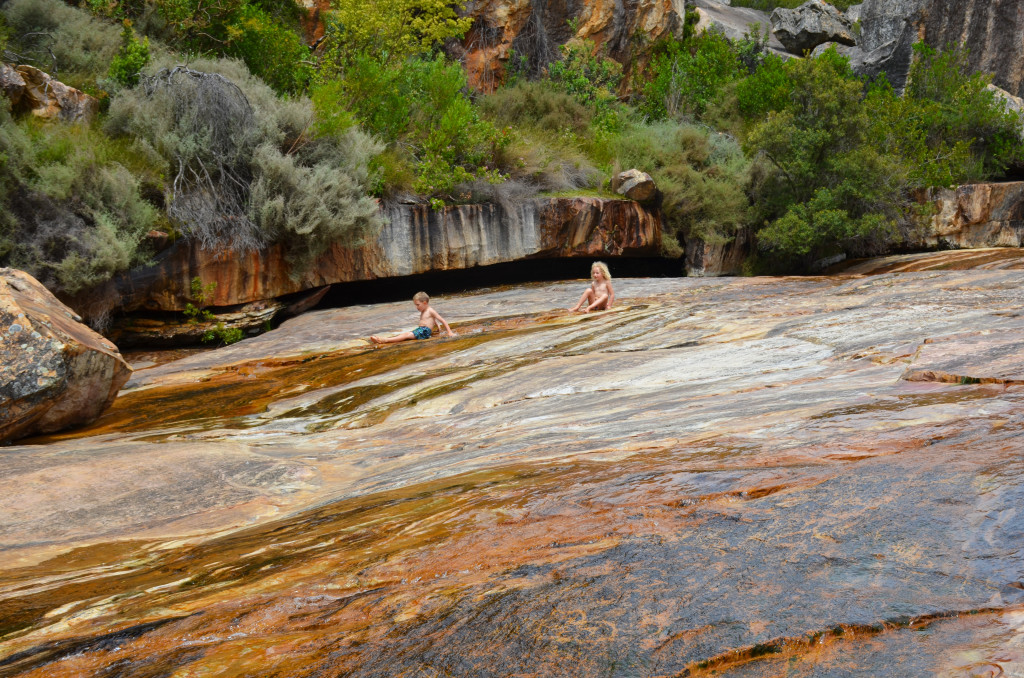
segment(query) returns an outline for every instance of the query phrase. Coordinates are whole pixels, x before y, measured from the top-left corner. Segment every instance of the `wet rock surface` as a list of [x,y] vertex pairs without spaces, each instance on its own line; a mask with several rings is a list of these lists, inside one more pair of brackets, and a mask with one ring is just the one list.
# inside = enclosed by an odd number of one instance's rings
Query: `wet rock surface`
[[851,264],[870,274],[808,278],[616,279],[617,307],[609,312],[575,316],[559,309],[576,299],[584,282],[493,289],[432,300],[461,336],[370,349],[361,336],[407,327],[415,317],[408,302],[310,312],[261,337],[138,371],[112,409],[87,431],[36,439],[2,452],[0,491],[0,674],[34,676],[166,675],[357,676],[981,675],[1022,672],[1024,443],[1024,257],[1018,249],[984,253],[948,252]]

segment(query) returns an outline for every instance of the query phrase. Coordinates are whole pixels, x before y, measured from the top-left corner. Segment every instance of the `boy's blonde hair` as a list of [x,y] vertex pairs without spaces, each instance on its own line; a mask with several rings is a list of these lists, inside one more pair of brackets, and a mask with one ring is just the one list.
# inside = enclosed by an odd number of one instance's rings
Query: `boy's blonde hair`
[[612,278],[609,270],[607,265],[603,262],[597,261],[592,264],[591,271],[595,268],[597,268],[601,271],[603,275],[606,280],[611,280]]
[[413,296],[413,301],[418,301],[429,302],[429,296],[426,292],[420,291]]

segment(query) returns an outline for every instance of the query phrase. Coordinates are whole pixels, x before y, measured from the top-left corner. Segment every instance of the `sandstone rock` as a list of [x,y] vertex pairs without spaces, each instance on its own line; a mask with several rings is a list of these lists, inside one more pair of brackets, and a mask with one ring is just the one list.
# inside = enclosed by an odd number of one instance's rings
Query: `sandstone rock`
[[1019,132],[1022,139],[1024,139],[1024,99],[1013,95],[998,87],[992,84],[988,84],[987,89],[995,94],[996,98],[1004,103],[1006,110],[1014,112],[1021,116],[1022,122]]
[[0,270],[0,363],[0,442],[39,433],[46,433],[93,421],[112,403],[120,388],[130,376],[131,370],[112,343],[79,322],[80,318],[25,272],[9,269]]
[[[335,245],[320,256],[307,271],[294,272],[281,246],[263,251],[228,255],[201,249],[193,243],[179,240],[159,255],[155,265],[136,270],[69,301],[74,308],[88,309],[90,315],[113,311],[181,312],[190,301],[191,281],[198,276],[204,283],[216,283],[209,305],[215,310],[315,289],[334,283],[368,280],[466,268],[539,257],[656,256],[661,248],[661,212],[646,210],[634,201],[590,198],[559,198],[528,201],[517,205],[513,214],[496,204],[452,206],[436,212],[425,205],[395,205],[386,210],[386,223],[375,239],[359,249]],[[102,299],[104,308],[89,308],[89,300]]]
[[851,46],[856,44],[851,26],[846,17],[833,6],[820,0],[810,0],[796,9],[777,8],[773,11],[770,18],[774,34],[789,52],[800,55],[825,42],[834,42]]
[[0,90],[10,101],[11,108],[17,110],[21,103],[21,101],[26,89],[26,84],[24,79],[20,73],[13,67],[7,64],[0,63]]
[[20,65],[15,68],[5,65],[0,65],[0,87],[11,101],[12,109],[17,112],[29,113],[44,119],[58,119],[65,122],[90,122],[99,111],[99,102],[96,98],[60,82],[37,68],[26,65]]
[[741,229],[731,241],[723,243],[709,243],[695,239],[685,241],[685,263],[687,276],[694,277],[712,277],[741,275],[743,263],[749,253],[752,237],[748,231]]
[[650,175],[637,169],[632,169],[619,173],[616,177],[617,193],[640,203],[647,203],[655,199],[658,193],[657,186]]
[[[256,333],[289,305],[281,301],[271,300],[245,304],[237,308],[219,310],[208,319],[190,319],[181,314],[168,317],[127,317],[116,320],[107,334],[121,346],[169,347],[195,345],[206,343],[212,347],[218,345],[217,331],[240,330],[243,334]],[[317,299],[321,298],[326,289],[314,292]],[[206,341],[202,341],[207,337],[213,337]]]
[[[647,66],[650,46],[665,37],[680,36],[683,24],[681,3],[671,0],[589,0],[584,4],[536,2],[532,0],[472,0],[466,4],[465,13],[475,21],[460,45],[451,48],[453,56],[464,62],[470,85],[479,91],[490,92],[504,81],[506,67],[511,51],[528,58],[530,70],[537,73],[548,63],[559,58],[558,46],[574,38],[591,40],[612,58],[626,66],[623,83],[627,85],[633,72]],[[576,33],[569,29],[569,20],[576,21]],[[644,41],[634,40],[635,35],[643,35]]]
[[923,203],[933,203],[933,215],[924,219],[907,244],[913,248],[954,248],[959,249],[983,247],[1024,247],[1024,182],[1009,183],[964,185],[953,189],[933,189],[921,195],[918,200]]

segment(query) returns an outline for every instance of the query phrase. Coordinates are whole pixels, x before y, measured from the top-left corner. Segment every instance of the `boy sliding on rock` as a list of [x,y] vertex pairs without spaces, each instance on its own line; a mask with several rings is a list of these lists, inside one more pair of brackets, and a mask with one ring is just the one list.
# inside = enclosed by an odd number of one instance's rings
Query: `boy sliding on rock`
[[443,317],[430,307],[428,295],[422,291],[416,293],[413,298],[413,303],[420,313],[419,326],[412,331],[404,332],[388,337],[382,337],[375,335],[370,336],[370,341],[378,345],[413,340],[429,339],[432,335],[432,327],[436,326],[440,329],[441,325],[450,337],[458,336],[451,329]]

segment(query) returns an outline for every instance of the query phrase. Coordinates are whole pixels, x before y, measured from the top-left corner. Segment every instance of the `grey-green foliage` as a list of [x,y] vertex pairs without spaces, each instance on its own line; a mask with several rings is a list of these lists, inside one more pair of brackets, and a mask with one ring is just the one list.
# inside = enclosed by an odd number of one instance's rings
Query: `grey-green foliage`
[[126,150],[107,143],[94,131],[84,126],[41,125],[31,120],[18,124],[4,108],[0,110],[0,264],[26,270],[53,291],[71,294],[98,283],[145,260],[145,253],[138,247],[146,232],[159,222],[158,210],[142,198],[139,180],[118,159]]
[[383,147],[355,128],[339,134],[316,137],[312,133],[315,112],[307,98],[283,99],[249,73],[240,61],[220,59],[194,61],[186,68],[165,66],[131,90],[124,91],[113,99],[105,129],[114,136],[133,135],[152,147],[171,164],[169,213],[184,233],[209,247],[228,246],[240,250],[258,248],[277,242],[284,242],[295,261],[303,264],[335,241],[356,244],[380,223],[376,205],[368,196],[368,163]]
[[737,230],[750,222],[749,205],[745,190],[748,185],[751,166],[739,145],[732,137],[687,124],[666,121],[633,127],[616,139],[615,150],[619,165],[625,168],[638,168],[650,174],[663,194],[663,210],[666,222],[666,235],[677,238],[694,238],[711,243],[723,243],[733,238]]
[[30,63],[67,84],[78,87],[84,86],[107,71],[120,43],[120,27],[96,18],[84,11],[57,0],[8,0],[0,10],[5,15],[10,35],[9,51],[14,52],[19,63]]

